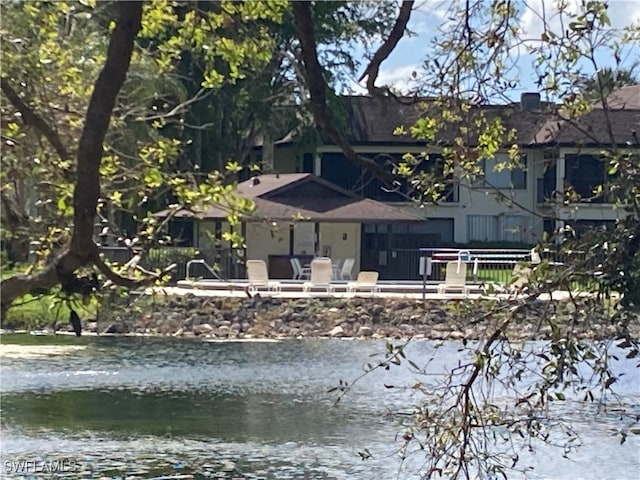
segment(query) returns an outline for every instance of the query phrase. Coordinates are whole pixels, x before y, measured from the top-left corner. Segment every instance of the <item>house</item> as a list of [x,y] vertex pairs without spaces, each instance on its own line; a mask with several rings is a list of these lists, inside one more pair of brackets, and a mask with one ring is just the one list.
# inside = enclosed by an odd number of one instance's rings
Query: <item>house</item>
[[[475,114],[491,120],[499,117],[506,131],[514,130],[521,155],[520,168],[498,170],[496,166],[508,158],[507,152],[498,152],[495,157],[482,162],[484,177],[471,183],[453,175],[438,204],[420,207],[410,199],[403,185],[390,190],[368,171],[348,161],[339,147],[320,135],[320,141],[313,145],[302,143],[295,132],[291,132],[278,141],[265,143],[253,152],[252,161],[262,163],[265,169],[281,173],[279,180],[267,179],[265,185],[256,187],[255,193],[274,182],[273,189],[252,197],[258,206],[271,195],[279,195],[286,182],[292,179],[291,189],[300,179],[307,178],[305,201],[323,203],[327,190],[360,196],[379,203],[375,208],[392,207],[394,214],[387,218],[357,218],[365,212],[352,210],[349,222],[308,215],[319,222],[292,223],[284,216],[265,208],[266,217],[276,218],[275,223],[284,222],[281,228],[267,237],[253,230],[261,228],[258,223],[247,223],[247,249],[251,258],[266,258],[269,252],[286,254],[306,252],[328,253],[324,247],[331,247],[332,255],[356,257],[359,269],[377,270],[383,279],[417,278],[417,248],[459,245],[530,245],[536,243],[543,233],[564,225],[571,225],[577,229],[611,224],[626,211],[612,208],[613,197],[592,198],[594,188],[607,182],[607,165],[600,152],[614,142],[620,148],[633,150],[640,148],[640,86],[629,86],[615,92],[608,98],[609,110],[596,106],[576,124],[560,120],[535,93],[522,94],[521,102],[509,105],[472,107],[468,121],[472,126]],[[343,113],[339,115],[342,133],[357,152],[390,169],[408,152],[416,154],[424,151],[426,144],[406,134],[393,134],[397,127],[402,126],[407,130],[433,106],[433,102],[381,97],[341,96]],[[438,131],[436,145],[451,145],[458,130],[448,124]],[[211,218],[199,224],[196,244],[202,240],[204,231],[220,232],[220,226],[208,223],[220,221]],[[436,147],[429,154],[426,168],[439,168],[439,154]],[[575,193],[574,202],[566,204],[564,193],[570,190]],[[287,173],[314,174],[310,177],[290,177]],[[298,184],[296,196],[302,197],[302,184]],[[400,211],[410,216],[403,220],[396,216]],[[240,188],[252,190],[246,181]],[[472,130],[469,139],[478,138]],[[285,209],[287,216],[294,211]]]
[[[364,269],[371,269],[373,265],[386,265],[394,262],[391,252],[387,252],[382,248],[371,248],[367,243],[366,232],[381,225],[393,225],[408,229],[418,229],[426,223],[424,218],[375,200],[365,198],[311,174],[306,173],[266,174],[253,177],[237,185],[237,195],[253,202],[254,208],[252,214],[240,216],[241,233],[246,242],[246,250],[241,253],[242,259],[262,259],[269,265],[271,278],[291,278],[289,258],[297,256],[307,261],[318,254],[336,259],[355,258],[354,272]],[[222,234],[231,228],[227,220],[228,210],[214,205],[191,211],[179,211],[174,217],[173,226],[180,225],[184,236],[188,237],[193,246],[206,250],[214,245],[230,249]],[[227,265],[230,276],[242,276],[240,265]],[[166,211],[157,214],[166,215]]]
[[[534,92],[523,95],[520,103],[501,106],[479,106],[469,115],[482,115],[489,120],[499,116],[507,132],[512,129],[516,132],[515,142],[520,146],[522,168],[498,170],[494,167],[508,158],[507,152],[498,152],[494,158],[483,161],[484,180],[470,184],[462,180],[449,185],[438,205],[428,205],[420,209],[401,191],[389,191],[371,174],[347,160],[340,149],[324,138],[312,151],[301,151],[292,134],[273,144],[272,167],[277,172],[311,172],[343,188],[422,216],[429,221],[420,231],[391,227],[393,234],[391,249],[413,249],[421,247],[476,243],[495,243],[532,244],[539,240],[543,231],[551,231],[565,223],[579,227],[613,222],[625,211],[612,209],[613,198],[592,199],[595,186],[607,183],[607,164],[602,159],[601,150],[615,143],[619,148],[632,149],[640,147],[638,136],[640,129],[640,85],[621,88],[608,98],[609,109],[605,112],[599,104],[577,124],[559,120]],[[383,165],[397,163],[406,152],[417,153],[425,150],[425,142],[417,141],[408,134],[394,135],[396,128],[403,125],[407,131],[430,108],[429,103],[385,97],[341,96],[343,104],[342,129],[345,137],[357,152]],[[450,145],[457,131],[447,125],[438,132],[437,145]],[[564,195],[570,186],[579,200],[570,205],[563,205]],[[429,158],[437,169],[438,155],[436,150]],[[611,123],[612,131],[606,129],[605,114]],[[259,151],[255,160],[261,160]]]

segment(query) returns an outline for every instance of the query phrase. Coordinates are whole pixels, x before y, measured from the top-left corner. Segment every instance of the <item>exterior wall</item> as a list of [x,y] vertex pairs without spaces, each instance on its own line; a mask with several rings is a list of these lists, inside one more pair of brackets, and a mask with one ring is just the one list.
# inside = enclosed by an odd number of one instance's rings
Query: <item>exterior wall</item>
[[[353,279],[355,278],[360,269],[361,224],[355,223],[320,223],[320,254],[330,253],[330,258],[343,260],[347,258],[355,258],[355,263],[352,272]],[[331,252],[326,251],[328,246]]]
[[[246,258],[262,260],[269,265],[269,255],[290,255],[290,223],[279,223],[275,225],[264,223],[247,223],[246,228]],[[361,224],[356,223],[321,223],[319,227],[320,235],[319,254],[323,255],[328,247],[332,258],[336,259],[355,258],[355,263],[353,270],[354,278],[360,267]],[[295,222],[294,227],[294,254],[314,254],[314,237],[315,227],[313,222]],[[196,247],[210,250],[213,246],[205,232],[215,235],[215,220],[203,220],[198,222]],[[221,223],[221,232],[229,231],[229,225],[226,221]],[[221,245],[224,250],[230,248],[229,242],[221,241]],[[346,239],[342,238],[346,233]]]
[[[540,239],[543,229],[543,218],[534,214],[536,203],[536,184],[538,176],[537,172],[542,170],[543,152],[538,150],[523,151],[527,156],[526,189],[501,189],[506,197],[512,201],[497,201],[497,195],[492,188],[482,188],[481,184],[473,185],[460,183],[457,202],[443,202],[438,205],[426,205],[420,209],[409,201],[400,203],[390,203],[395,207],[408,211],[419,216],[438,218],[454,218],[454,240],[457,244],[470,242],[469,224],[480,216],[495,217],[501,227],[497,227],[504,238],[516,241],[515,237],[526,243],[533,243]],[[408,152],[418,153],[423,149],[407,146],[354,146],[355,151],[369,152],[373,150],[381,153],[400,154]],[[524,225],[522,234],[512,233],[513,225],[521,220]],[[337,147],[325,146],[318,150],[324,152],[338,152]],[[316,171],[320,171],[321,158],[319,154],[316,158]]]
[[248,223],[246,227],[246,236],[245,240],[247,248],[246,259],[253,259],[264,260],[267,265],[269,264],[268,259],[269,255],[289,255],[289,223],[278,224],[275,226],[263,223]]

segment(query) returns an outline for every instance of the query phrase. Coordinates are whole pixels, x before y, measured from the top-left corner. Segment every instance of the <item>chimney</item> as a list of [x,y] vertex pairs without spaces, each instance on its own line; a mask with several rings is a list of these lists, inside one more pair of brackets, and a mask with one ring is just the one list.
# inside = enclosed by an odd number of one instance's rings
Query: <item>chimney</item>
[[537,111],[541,110],[541,98],[539,93],[533,92],[526,92],[521,94],[521,107],[523,111]]

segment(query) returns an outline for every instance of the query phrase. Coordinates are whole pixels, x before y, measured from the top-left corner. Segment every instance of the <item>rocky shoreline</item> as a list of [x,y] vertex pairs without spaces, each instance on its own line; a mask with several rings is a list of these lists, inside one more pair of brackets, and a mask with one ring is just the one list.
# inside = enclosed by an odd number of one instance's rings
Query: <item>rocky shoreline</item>
[[[570,328],[574,338],[604,339],[616,337],[623,331],[622,324],[613,320],[602,306],[592,301],[581,306],[568,303],[539,301],[531,302],[521,309],[514,303],[491,300],[418,300],[379,298],[334,298],[288,299],[257,297],[251,299],[199,297],[188,295],[181,297],[140,297],[126,301],[118,300],[101,309],[97,318],[83,321],[83,331],[101,334],[128,334],[227,339],[264,339],[328,337],[383,338],[387,339],[414,338],[453,340],[477,340],[489,337],[508,316],[513,316],[503,331],[512,340],[546,339],[552,336],[552,328],[546,318],[551,315],[562,328]],[[640,322],[636,316],[629,324],[629,332],[634,339],[640,335]],[[56,326],[56,331],[70,331],[67,323]]]

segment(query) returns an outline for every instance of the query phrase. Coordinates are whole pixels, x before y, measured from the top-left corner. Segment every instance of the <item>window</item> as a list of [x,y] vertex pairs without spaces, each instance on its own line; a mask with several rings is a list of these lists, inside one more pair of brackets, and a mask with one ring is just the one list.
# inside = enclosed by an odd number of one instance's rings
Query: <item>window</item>
[[[613,202],[616,197],[609,192],[607,193],[606,185],[614,177],[607,174],[607,165],[603,158],[596,155],[586,154],[567,154],[565,157],[565,188],[570,187],[580,196],[580,201],[594,203]],[[594,192],[598,186],[603,186],[603,195],[596,196]]]
[[468,237],[468,241],[493,242],[513,242],[526,243],[531,241],[530,223],[528,217],[523,215],[468,215],[467,219]]
[[172,239],[174,245],[185,247],[194,245],[194,222],[190,219],[174,219],[169,222],[168,228],[168,232]]
[[515,189],[526,189],[526,155],[522,155],[520,161],[520,167],[515,168],[511,166],[512,160],[505,155],[499,155],[494,158],[482,160],[482,168],[484,172],[484,181],[487,186],[502,189],[512,188]]
[[[346,159],[342,153],[322,153],[321,177],[326,180],[362,196],[382,202],[406,202],[411,200],[412,190],[404,179],[397,179],[401,184],[397,190],[390,191],[384,188],[383,183],[372,173],[354,164]],[[403,154],[376,153],[361,153],[362,156],[370,158],[390,172],[392,171],[392,164],[401,163]],[[429,171],[435,168],[437,172],[442,172],[442,157],[436,154],[430,156],[428,161],[422,161],[417,167],[418,171]],[[446,186],[442,192],[442,201],[446,203],[458,202],[458,185],[453,183]]]

